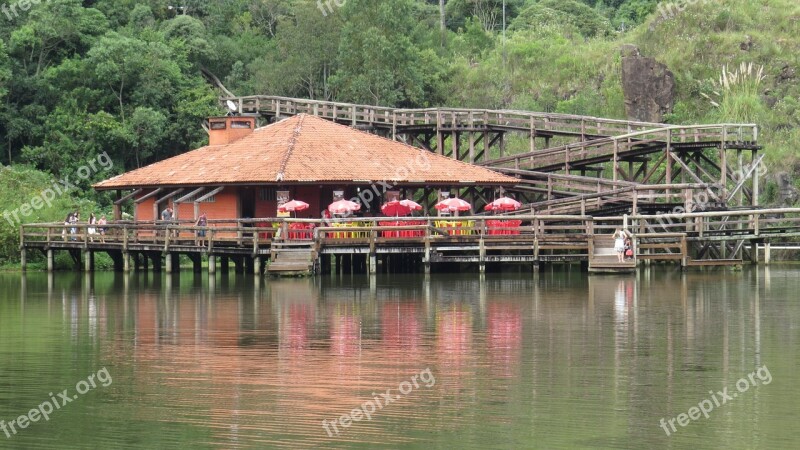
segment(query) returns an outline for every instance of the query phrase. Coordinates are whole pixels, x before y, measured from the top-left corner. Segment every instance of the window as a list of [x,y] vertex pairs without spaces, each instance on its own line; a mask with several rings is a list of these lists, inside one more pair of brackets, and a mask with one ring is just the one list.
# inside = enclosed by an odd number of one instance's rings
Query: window
[[215,130],[222,130],[226,129],[226,123],[223,121],[212,121],[210,124],[210,129]]
[[277,201],[277,191],[273,188],[259,188],[259,201]]
[[251,127],[251,122],[249,121],[231,121],[231,128],[234,129],[250,129]]

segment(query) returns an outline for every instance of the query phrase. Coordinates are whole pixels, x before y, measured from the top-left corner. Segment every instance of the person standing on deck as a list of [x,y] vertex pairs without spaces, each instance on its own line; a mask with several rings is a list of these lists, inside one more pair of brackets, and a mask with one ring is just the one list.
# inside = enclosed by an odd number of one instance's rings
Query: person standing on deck
[[164,232],[164,236],[166,236],[166,229],[169,225],[172,220],[173,216],[172,212],[172,208],[168,206],[161,214],[161,220],[162,220],[165,231]]
[[103,226],[107,224],[107,220],[105,215],[102,215],[97,224],[100,226],[98,230],[100,235],[101,242],[105,244],[105,240],[106,228]]
[[612,236],[614,239],[614,250],[617,254],[618,258],[618,262],[624,262],[625,244],[626,233],[619,229],[617,229]]
[[[208,214],[204,213],[200,215],[195,224],[196,227],[207,227],[208,220],[207,219],[207,215]],[[206,229],[202,229],[197,231],[197,235],[198,239],[197,241],[199,246],[205,246]]]
[[94,213],[90,213],[89,219],[88,222],[89,226],[87,229],[87,231],[89,235],[90,242],[94,242],[93,237],[96,234],[97,230],[95,226],[97,222],[96,215],[95,217]]

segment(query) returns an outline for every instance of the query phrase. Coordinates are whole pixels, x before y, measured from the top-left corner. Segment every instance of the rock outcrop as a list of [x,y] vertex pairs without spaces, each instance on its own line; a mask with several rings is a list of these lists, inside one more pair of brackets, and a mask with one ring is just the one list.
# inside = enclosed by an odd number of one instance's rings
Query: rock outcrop
[[627,116],[631,120],[635,120],[651,122],[663,122],[665,114],[671,113],[674,104],[676,84],[674,76],[665,65],[652,58],[641,56],[638,48],[632,45],[626,45],[621,48],[622,56],[622,82]]

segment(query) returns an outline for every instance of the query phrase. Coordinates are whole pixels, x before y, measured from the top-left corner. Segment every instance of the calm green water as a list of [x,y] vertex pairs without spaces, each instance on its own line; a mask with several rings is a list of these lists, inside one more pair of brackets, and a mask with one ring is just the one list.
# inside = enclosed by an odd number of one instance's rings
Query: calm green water
[[[245,276],[196,280],[188,273],[176,278],[161,276],[98,274],[91,278],[75,274],[0,275],[0,419],[8,423],[34,408],[37,421],[7,436],[0,430],[0,448],[377,448],[798,448],[800,444],[800,295],[800,267],[686,273],[660,268],[631,277],[589,276],[576,271],[533,275],[349,277],[308,280],[256,280]],[[675,418],[707,399],[706,408],[724,388],[735,397],[682,428]],[[40,416],[58,396],[65,388],[70,401],[44,419]],[[667,436],[659,421],[673,419],[676,431]],[[390,388],[391,404],[382,396]]]

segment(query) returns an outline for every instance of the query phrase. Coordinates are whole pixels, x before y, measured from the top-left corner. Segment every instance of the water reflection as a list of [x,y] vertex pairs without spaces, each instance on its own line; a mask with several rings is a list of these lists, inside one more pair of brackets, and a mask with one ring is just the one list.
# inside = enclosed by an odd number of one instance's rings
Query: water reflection
[[[29,276],[4,286],[0,303],[0,334],[10,349],[35,323],[42,342],[58,342],[59,347],[42,351],[36,364],[47,368],[36,382],[60,386],[44,375],[65,370],[59,354],[66,347],[77,366],[109,365],[115,375],[114,401],[127,405],[105,414],[120,421],[98,436],[113,442],[131,420],[164,430],[177,425],[187,432],[152,437],[155,446],[189,442],[202,446],[243,446],[312,447],[331,444],[376,443],[478,447],[495,442],[497,432],[524,448],[532,432],[542,446],[660,447],[666,443],[656,421],[700,400],[709,389],[729,385],[758,365],[768,363],[776,380],[799,380],[792,369],[792,343],[800,342],[798,306],[787,302],[799,286],[796,278],[760,269],[737,272],[682,273],[678,271],[645,271],[637,276],[588,276],[574,272],[546,272],[528,276],[358,277],[256,281],[248,277],[205,279],[141,274],[86,277],[81,275]],[[321,427],[322,419],[333,419],[429,367],[438,381],[432,388],[421,388],[380,411],[372,420],[359,422],[331,438]],[[765,387],[715,421],[693,424],[669,443],[713,433],[734,445],[743,425],[765,422],[766,404],[781,399]],[[40,392],[33,387],[16,392],[13,405],[31,404]],[[8,357],[0,378],[21,363]],[[31,437],[31,446],[49,446]],[[0,408],[1,418],[14,413]]]

